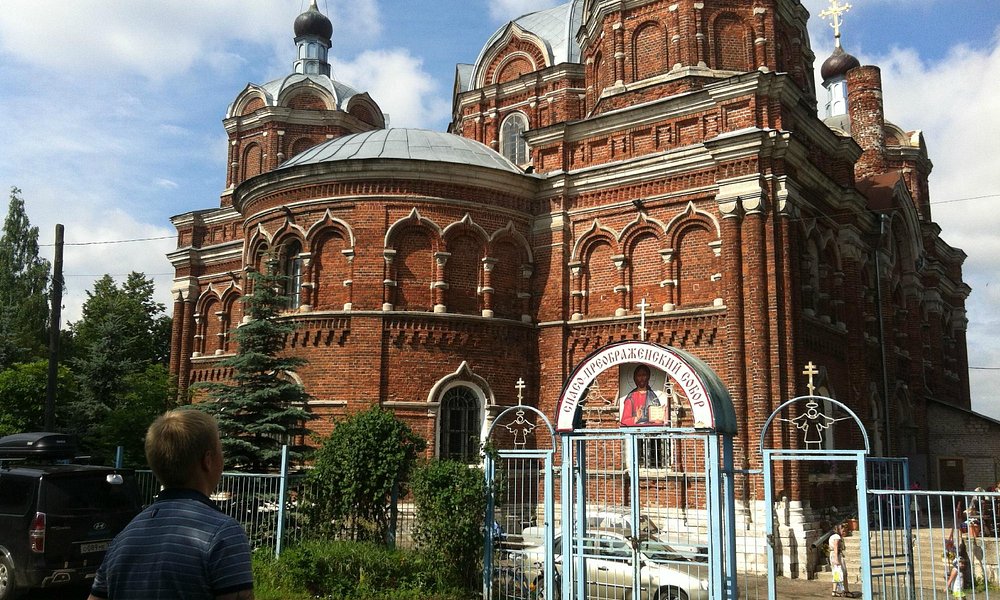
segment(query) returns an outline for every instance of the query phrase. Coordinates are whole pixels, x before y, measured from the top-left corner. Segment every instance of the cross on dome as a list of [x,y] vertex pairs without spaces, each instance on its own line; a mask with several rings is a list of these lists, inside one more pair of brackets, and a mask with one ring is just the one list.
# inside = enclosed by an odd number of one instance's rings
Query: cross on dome
[[824,19],[831,18],[832,20],[831,26],[833,27],[835,34],[835,47],[841,47],[840,41],[841,33],[840,29],[843,23],[843,15],[853,7],[848,3],[840,4],[840,0],[830,0],[830,7],[824,11],[820,12],[819,16]]

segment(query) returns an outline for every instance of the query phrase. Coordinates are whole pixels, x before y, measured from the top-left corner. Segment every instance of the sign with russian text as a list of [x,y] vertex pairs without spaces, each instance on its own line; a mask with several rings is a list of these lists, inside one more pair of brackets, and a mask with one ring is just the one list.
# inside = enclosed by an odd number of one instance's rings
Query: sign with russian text
[[574,431],[575,417],[580,404],[592,383],[602,372],[627,364],[643,364],[666,373],[689,403],[695,428],[715,428],[713,404],[707,387],[696,367],[670,348],[647,342],[636,341],[611,344],[594,352],[578,365],[564,386],[558,405],[557,431]]

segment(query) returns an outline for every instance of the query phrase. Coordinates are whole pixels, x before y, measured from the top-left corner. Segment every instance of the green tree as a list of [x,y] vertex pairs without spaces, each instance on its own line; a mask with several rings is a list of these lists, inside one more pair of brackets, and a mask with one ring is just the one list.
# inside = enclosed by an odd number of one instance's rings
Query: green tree
[[445,570],[450,564],[455,566],[462,584],[472,591],[480,581],[482,569],[484,518],[489,490],[482,470],[457,461],[447,460],[433,460],[417,468],[411,486],[417,514],[416,539],[420,548],[436,557]]
[[245,315],[248,319],[234,330],[233,337],[238,346],[236,354],[220,362],[220,366],[233,369],[230,382],[213,382],[200,385],[198,389],[207,391],[210,400],[196,405],[215,415],[219,423],[227,465],[256,472],[275,469],[280,466],[282,445],[289,444],[291,459],[302,460],[307,449],[301,442],[309,432],[306,423],[311,417],[306,408],[309,397],[303,386],[293,379],[294,370],[307,362],[303,358],[284,355],[286,337],[294,331],[294,327],[278,318],[287,300],[279,293],[285,278],[275,274],[251,272],[248,276],[251,292],[243,297]]
[[314,457],[314,468],[310,474],[312,485],[321,501],[317,506],[316,522],[321,524],[320,529],[332,528],[332,531],[317,531],[317,534],[344,534],[353,540],[384,541],[388,529],[390,501],[394,492],[401,497],[403,482],[407,481],[416,463],[417,456],[426,446],[426,442],[392,413],[378,406],[373,406],[338,423],[321,444]]
[[12,187],[10,191],[10,202],[0,238],[0,368],[5,368],[15,363],[44,357],[47,345],[49,262],[38,256],[38,227],[31,227],[19,188]]
[[[46,396],[48,368],[47,359],[15,364],[10,368],[0,372],[0,436],[27,431],[41,431],[44,424],[44,403]],[[67,367],[61,365],[57,372],[57,394],[64,397],[72,395],[75,385],[72,375]],[[57,420],[62,416],[57,413]]]
[[132,271],[120,287],[109,274],[94,282],[93,290],[87,292],[87,300],[83,306],[81,320],[70,325],[72,333],[72,346],[75,354],[85,354],[108,335],[108,325],[111,324],[119,330],[114,346],[139,364],[134,370],[141,370],[148,364],[158,363],[167,365],[169,357],[171,318],[165,314],[166,306],[154,300],[155,288],[153,281],[142,273]]
[[162,337],[162,329],[169,329],[170,319],[164,313],[165,307],[153,299],[154,289],[152,281],[143,274],[132,272],[120,287],[108,274],[96,282],[83,307],[81,320],[71,324],[72,340],[72,355],[69,362],[77,380],[78,391],[66,407],[67,429],[81,436],[81,446],[101,462],[110,461],[117,444],[125,447],[131,461],[138,462],[142,456],[141,447],[145,429],[157,414],[170,407],[171,387],[165,364],[169,340]]

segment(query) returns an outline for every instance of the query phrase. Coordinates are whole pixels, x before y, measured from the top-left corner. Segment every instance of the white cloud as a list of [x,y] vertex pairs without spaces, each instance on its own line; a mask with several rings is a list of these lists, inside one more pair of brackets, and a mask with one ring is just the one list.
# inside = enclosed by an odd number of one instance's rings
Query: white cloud
[[[132,271],[142,272],[155,281],[155,299],[166,306],[169,313],[172,308],[169,292],[174,272],[165,255],[176,247],[175,232],[171,226],[159,226],[141,222],[134,217],[117,208],[105,208],[100,210],[72,211],[63,219],[57,219],[65,225],[65,235],[63,255],[65,288],[63,296],[62,327],[81,318],[83,304],[87,298],[86,292],[92,289],[94,281],[105,274],[110,274],[119,282]],[[54,225],[40,230],[41,254],[51,262],[53,256]],[[121,242],[138,239],[146,240],[139,242]],[[37,208],[38,202],[34,200],[33,207]],[[26,202],[30,199],[26,192]]]
[[449,114],[451,102],[442,95],[433,79],[423,68],[423,61],[404,49],[363,51],[353,62],[335,62],[332,66],[335,78],[348,84],[361,91],[367,91],[390,118],[390,126],[428,128],[443,115]]
[[526,14],[550,8],[562,3],[562,0],[488,0],[488,5],[491,18],[498,21],[508,21]]
[[[32,0],[4,0],[0,18],[0,50],[27,64],[46,70],[74,71],[101,77],[117,73],[137,74],[151,81],[160,81],[186,72],[200,62],[214,69],[230,69],[243,63],[245,59],[227,47],[234,40],[285,48],[291,44],[293,22],[300,8],[295,3],[266,0],[212,0],[208,2],[180,2],[168,0],[149,0],[141,2],[109,2],[105,0],[77,0],[59,3],[57,11],[49,3]],[[325,10],[334,22],[334,48],[369,42],[380,36],[381,23],[376,0],[353,0],[349,2],[331,2]]]
[[155,186],[167,189],[176,189],[180,186],[176,182],[168,179],[162,178],[158,178],[153,182]]

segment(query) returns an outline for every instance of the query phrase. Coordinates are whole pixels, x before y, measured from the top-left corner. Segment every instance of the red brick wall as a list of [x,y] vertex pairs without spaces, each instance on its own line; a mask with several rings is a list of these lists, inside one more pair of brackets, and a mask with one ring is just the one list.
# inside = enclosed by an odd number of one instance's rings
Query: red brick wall
[[434,262],[430,238],[423,229],[409,228],[400,233],[396,246],[398,250],[394,263],[396,290],[395,309],[402,310],[426,311],[432,308],[431,284],[434,280]]
[[345,282],[351,279],[350,264],[342,251],[348,248],[348,241],[338,232],[329,232],[323,236],[315,247],[310,270],[313,274],[312,280],[315,284],[315,288],[313,303],[315,310],[341,310],[346,302],[350,302],[350,287],[346,286]]
[[480,314],[481,309],[478,289],[480,285],[480,273],[482,269],[483,247],[483,242],[469,234],[457,234],[447,241],[447,249],[451,255],[448,259],[445,267],[446,281],[449,286],[446,293],[447,300],[446,305],[449,312],[463,314]]

